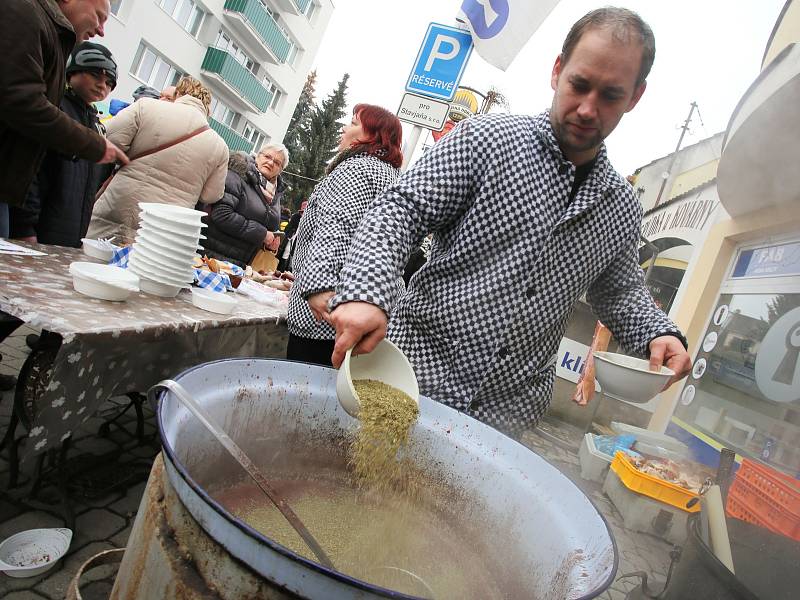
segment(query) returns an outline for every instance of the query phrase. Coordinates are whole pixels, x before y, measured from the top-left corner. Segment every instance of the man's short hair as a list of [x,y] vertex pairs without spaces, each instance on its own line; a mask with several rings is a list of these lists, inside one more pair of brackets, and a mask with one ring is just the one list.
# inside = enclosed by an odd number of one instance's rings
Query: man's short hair
[[561,54],[562,63],[566,64],[584,33],[590,29],[597,28],[609,28],[616,40],[626,43],[631,42],[631,35],[635,35],[642,48],[641,66],[636,83],[637,87],[645,81],[652,67],[655,56],[655,39],[651,28],[637,13],[628,9],[610,6],[593,10],[586,14],[573,25],[564,41]]

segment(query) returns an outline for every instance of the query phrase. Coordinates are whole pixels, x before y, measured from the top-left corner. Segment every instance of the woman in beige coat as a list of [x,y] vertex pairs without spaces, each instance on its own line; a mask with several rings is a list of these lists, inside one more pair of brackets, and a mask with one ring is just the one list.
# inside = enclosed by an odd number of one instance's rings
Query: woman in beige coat
[[136,160],[137,155],[175,140],[207,124],[211,95],[197,80],[185,76],[177,86],[177,97],[174,103],[144,98],[123,110],[107,123],[107,137],[135,160],[120,169],[94,206],[87,237],[94,238],[118,236],[116,243],[132,243],[139,225],[139,202],[154,202],[194,208],[198,201],[208,204],[214,203],[223,197],[229,152],[228,147],[220,136],[210,129],[178,144]]

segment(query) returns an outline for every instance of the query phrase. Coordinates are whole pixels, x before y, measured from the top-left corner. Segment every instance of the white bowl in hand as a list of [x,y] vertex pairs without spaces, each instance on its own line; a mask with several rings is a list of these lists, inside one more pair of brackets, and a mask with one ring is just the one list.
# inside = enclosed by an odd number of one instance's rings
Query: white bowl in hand
[[360,403],[353,384],[354,380],[370,379],[380,381],[397,389],[408,395],[419,405],[419,392],[418,383],[412,367],[408,360],[401,350],[388,340],[384,338],[372,352],[366,354],[352,355],[352,349],[348,350],[337,375],[336,389],[338,398],[344,410],[354,418],[358,418]]
[[38,575],[51,569],[69,548],[72,537],[72,530],[64,528],[50,528],[46,529],[35,529],[23,531],[9,537],[0,544],[0,570],[10,577],[21,578]]
[[669,380],[675,373],[669,368],[662,366],[659,371],[650,371],[649,361],[620,354],[601,351],[594,351],[593,355],[595,359],[596,378],[605,394],[618,399],[636,403],[646,403],[662,391]]

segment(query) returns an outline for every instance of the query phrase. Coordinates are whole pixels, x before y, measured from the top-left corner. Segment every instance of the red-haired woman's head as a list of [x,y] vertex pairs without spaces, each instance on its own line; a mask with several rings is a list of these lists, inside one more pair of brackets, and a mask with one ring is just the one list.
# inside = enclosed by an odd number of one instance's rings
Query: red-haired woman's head
[[402,129],[399,119],[392,113],[381,107],[367,104],[359,104],[354,107],[352,122],[344,127],[339,146],[340,151],[355,147],[368,153],[398,168],[402,165]]

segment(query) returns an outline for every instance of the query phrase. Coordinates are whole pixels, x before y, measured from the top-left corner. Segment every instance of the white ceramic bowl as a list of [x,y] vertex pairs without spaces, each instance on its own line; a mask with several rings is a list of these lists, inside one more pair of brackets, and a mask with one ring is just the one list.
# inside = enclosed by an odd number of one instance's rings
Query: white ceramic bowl
[[19,578],[35,576],[45,572],[52,568],[66,553],[69,548],[72,537],[72,530],[64,528],[52,528],[48,529],[35,529],[23,531],[12,536],[0,543],[0,570],[12,577]]
[[138,254],[134,251],[130,256],[130,264],[140,270],[144,270],[154,277],[150,277],[159,280],[163,279],[175,284],[184,283],[190,283],[194,281],[194,272],[191,266],[179,269],[174,269],[156,261],[151,260],[142,254]]
[[119,248],[119,247],[108,242],[101,242],[98,240],[82,238],[82,250],[87,256],[107,262],[111,260],[113,256],[113,252]]
[[218,292],[204,288],[193,287],[192,290],[192,302],[195,306],[204,310],[221,314],[230,314],[235,308],[237,304],[236,298],[231,293],[230,295],[225,292]]
[[340,403],[347,413],[358,419],[359,403],[357,394],[353,385],[353,380],[368,379],[380,381],[408,394],[419,405],[419,391],[418,384],[414,371],[407,358],[398,347],[385,338],[371,353],[352,356],[352,349],[348,350],[337,375],[336,390]]
[[190,285],[186,284],[175,285],[151,279],[146,275],[140,273],[140,290],[145,293],[162,297],[173,298],[183,289],[188,289]]
[[208,216],[205,212],[175,205],[156,203],[140,203],[139,206],[143,212],[178,222],[184,222],[190,224],[201,224],[202,218]]
[[593,353],[595,359],[596,377],[604,393],[615,398],[635,403],[646,403],[662,391],[668,380],[673,376],[674,372],[666,367],[662,366],[660,372],[649,371],[649,361],[619,354],[598,351]]
[[131,294],[139,291],[139,277],[128,270],[113,266],[84,262],[75,262],[70,264],[69,270],[73,278],[73,287],[78,292],[95,298],[112,301],[125,301]]
[[161,233],[155,230],[146,230],[140,229],[135,238],[136,242],[144,243],[163,252],[167,252],[173,256],[182,258],[195,256],[194,255],[203,248],[193,241],[185,238],[177,240]]
[[173,233],[178,233],[185,236],[199,236],[203,227],[207,226],[203,224],[193,224],[166,219],[158,216],[142,212],[140,215],[140,222],[156,226]]

